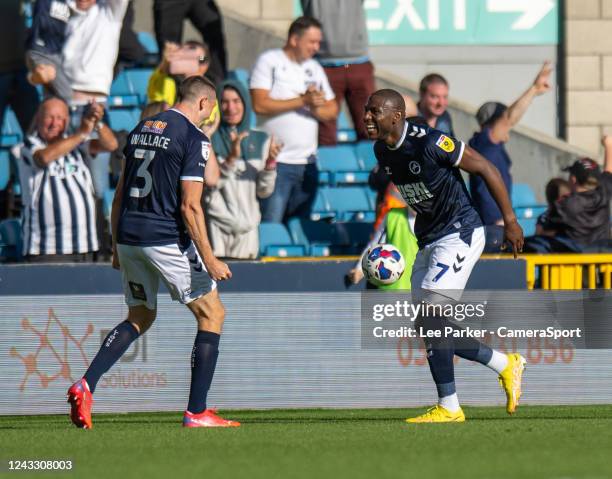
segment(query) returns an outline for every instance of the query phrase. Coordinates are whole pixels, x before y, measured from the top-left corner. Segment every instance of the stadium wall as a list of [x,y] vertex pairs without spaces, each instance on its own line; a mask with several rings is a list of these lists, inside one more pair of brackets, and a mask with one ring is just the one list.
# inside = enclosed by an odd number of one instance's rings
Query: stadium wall
[[[362,348],[360,313],[361,291],[345,291],[340,279],[351,263],[346,261],[326,261],[318,264],[295,262],[232,263],[234,278],[222,287],[227,314],[219,362],[210,397],[210,404],[223,408],[291,408],[406,407],[429,404],[436,400],[423,350],[399,340],[395,349],[371,350]],[[0,397],[0,414],[49,414],[66,412],[65,393],[68,386],[84,372],[110,328],[125,318],[127,310],[119,290],[119,273],[106,266],[17,266],[0,266],[0,365],[3,381]],[[161,293],[158,300],[158,321],[147,334],[136,341],[117,365],[101,381],[96,392],[95,412],[174,411],[185,408],[189,385],[189,359],[196,326],[188,310]],[[576,404],[609,402],[612,397],[612,383],[600,380],[608,374],[609,351],[580,351],[553,347],[533,348],[524,352],[530,363],[525,385],[526,404]],[[501,405],[505,401],[492,371],[459,361],[456,374],[460,395],[464,404]],[[470,287],[494,284],[507,289],[525,289],[524,261],[483,261],[477,265]]]

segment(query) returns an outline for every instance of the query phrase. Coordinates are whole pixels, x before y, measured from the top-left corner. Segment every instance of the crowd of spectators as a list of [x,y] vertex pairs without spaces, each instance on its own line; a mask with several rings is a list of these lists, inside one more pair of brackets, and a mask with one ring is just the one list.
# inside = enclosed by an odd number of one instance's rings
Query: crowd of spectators
[[[359,141],[367,139],[362,108],[375,88],[374,67],[369,57],[366,21],[362,0],[300,0],[304,15],[292,21],[283,47],[262,52],[251,67],[248,84],[227,77],[227,60],[222,18],[214,0],[153,0],[156,41],[161,54],[148,82],[141,120],[174,105],[179,82],[192,76],[206,76],[218,85],[218,104],[201,127],[214,146],[205,172],[206,189],[203,197],[211,243],[217,257],[255,259],[259,253],[258,227],[261,222],[282,223],[294,217],[309,219],[319,184],[317,149],[337,145],[337,117],[345,104]],[[19,176],[24,254],[26,261],[90,261],[99,249],[104,260],[106,239],[101,199],[118,178],[109,173],[119,170],[126,133],[109,129],[109,96],[113,80],[122,69],[145,61],[146,53],[135,32],[133,0],[32,0],[31,25],[26,29],[23,6],[28,0],[0,1],[0,124],[8,105],[12,108],[24,134],[24,141],[11,149]],[[538,219],[536,234],[525,243],[530,251],[581,251],[608,245],[610,234],[609,202],[612,195],[612,137],[603,139],[606,155],[603,171],[594,159],[579,159],[567,169],[569,179],[553,178],[546,187],[547,210]],[[550,90],[551,66],[546,62],[529,88],[510,107],[493,100],[482,105],[475,114],[479,128],[468,143],[497,167],[508,190],[512,191],[511,160],[506,148],[510,133],[536,97]],[[422,77],[416,101],[406,95],[406,117],[415,124],[427,125],[454,137],[453,122],[448,109],[449,81],[437,72]],[[389,211],[395,211],[401,224],[411,222],[411,213],[402,203],[384,172],[373,169],[369,183],[378,193],[376,227],[386,223]],[[474,176],[469,182],[473,201],[492,238],[499,237],[503,223],[499,210],[481,180]],[[202,39],[183,41],[183,21],[187,18],[201,34]],[[501,241],[491,241],[492,252],[500,249]]]

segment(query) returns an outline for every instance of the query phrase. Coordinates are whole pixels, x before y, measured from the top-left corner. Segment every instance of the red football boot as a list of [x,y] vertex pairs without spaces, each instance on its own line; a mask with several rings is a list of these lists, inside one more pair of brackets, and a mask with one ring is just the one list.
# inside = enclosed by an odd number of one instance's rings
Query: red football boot
[[185,411],[183,419],[183,427],[187,427],[191,428],[198,427],[236,427],[240,426],[240,423],[236,421],[228,420],[222,418],[216,414],[216,409],[208,409],[198,414],[194,414],[188,411]]
[[93,402],[93,398],[88,385],[84,378],[72,384],[67,393],[67,400],[71,405],[71,411],[70,416],[71,420],[75,426],[85,429],[92,429],[91,410]]

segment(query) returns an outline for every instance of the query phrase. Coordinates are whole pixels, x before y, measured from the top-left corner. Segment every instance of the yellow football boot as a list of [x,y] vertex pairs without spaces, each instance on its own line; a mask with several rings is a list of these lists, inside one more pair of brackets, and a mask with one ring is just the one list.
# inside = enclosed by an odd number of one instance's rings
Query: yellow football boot
[[465,416],[461,408],[455,412],[451,412],[439,405],[431,407],[426,413],[416,417],[406,419],[406,423],[433,423],[456,422],[465,422]]
[[522,393],[521,386],[522,376],[526,366],[526,359],[518,353],[507,354],[508,358],[508,365],[499,376],[499,382],[502,388],[504,389],[507,399],[506,409],[509,414],[513,414],[518,406],[519,400]]

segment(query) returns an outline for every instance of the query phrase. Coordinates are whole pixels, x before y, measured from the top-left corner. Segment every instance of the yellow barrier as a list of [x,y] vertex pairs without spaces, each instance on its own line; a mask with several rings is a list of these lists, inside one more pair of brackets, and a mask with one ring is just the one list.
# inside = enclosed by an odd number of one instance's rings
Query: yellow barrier
[[600,287],[607,289],[612,289],[612,254],[549,254],[545,255],[533,254],[520,255],[527,263],[527,283],[528,289],[535,289],[536,274],[539,268],[541,288],[549,290],[559,289],[564,290],[572,290],[583,289],[585,270],[587,289],[597,289],[598,277],[601,277]]

